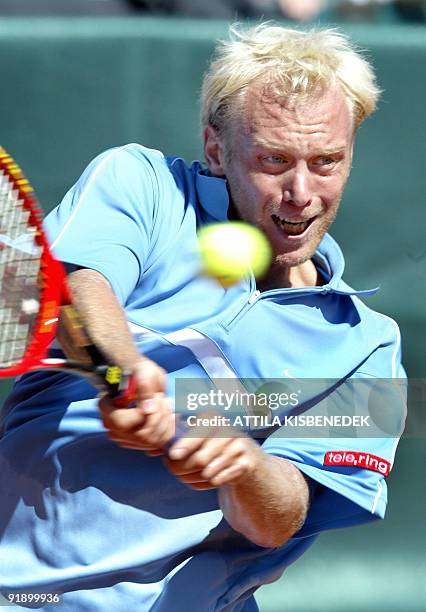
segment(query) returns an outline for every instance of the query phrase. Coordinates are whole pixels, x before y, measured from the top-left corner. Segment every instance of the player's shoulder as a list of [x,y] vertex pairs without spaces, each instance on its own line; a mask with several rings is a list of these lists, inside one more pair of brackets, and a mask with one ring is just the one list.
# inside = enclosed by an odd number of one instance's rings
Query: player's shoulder
[[400,329],[398,324],[392,317],[373,308],[366,303],[369,295],[376,293],[377,289],[361,291],[356,291],[341,281],[338,288],[347,294],[346,304],[350,304],[347,320],[355,331],[354,338],[357,344],[363,347],[365,357],[368,357],[359,371],[364,375],[378,377],[405,378],[405,373],[401,363],[402,346]]
[[107,149],[96,155],[88,164],[82,176],[86,178],[96,175],[104,176],[109,175],[119,179],[123,176],[127,178],[131,175],[150,174],[157,174],[167,170],[167,162],[165,156],[161,151],[147,147],[141,144],[135,143],[131,143]]
[[348,294],[349,295],[354,308],[357,312],[361,321],[372,329],[379,331],[388,330],[394,333],[399,333],[399,327],[397,322],[391,316],[373,308],[368,303],[369,298],[377,293],[380,289],[378,286],[372,289],[360,290],[355,289],[351,286],[341,279],[339,283],[339,290]]
[[182,157],[172,156],[167,156],[160,150],[151,148],[139,143],[129,143],[105,150],[95,156],[87,166],[82,176],[83,180],[98,175],[104,179],[112,178],[114,180],[149,180],[158,185],[182,188],[183,185],[194,184],[198,173],[203,169],[200,162],[195,161],[189,166]]
[[353,288],[342,280],[341,279],[338,289],[345,288],[351,296],[351,299],[355,308],[358,312],[362,320],[367,322],[379,328],[399,328],[396,320],[389,315],[384,313],[368,304],[368,300],[373,296],[380,291],[380,287],[376,287],[372,289],[358,290]]
[[154,200],[159,200],[171,198],[178,187],[169,166],[169,161],[161,151],[136,143],[130,143],[108,149],[95,156],[85,169],[79,180],[77,187],[84,189],[89,185],[99,184],[108,189],[117,190],[125,192],[133,191],[137,194],[147,194],[147,190],[153,194]]
[[376,337],[390,334],[394,337],[400,337],[399,327],[395,320],[390,316],[372,308],[368,303],[369,298],[377,293],[381,287],[367,288],[355,288],[347,283],[343,278],[345,267],[345,262],[343,254],[337,242],[327,233],[321,242],[315,255],[316,262],[324,272],[331,288],[339,294],[346,297],[344,303],[346,309],[350,304],[350,312],[346,313],[354,326],[358,322],[363,324],[364,328],[370,336]]
[[367,302],[368,298],[361,294],[353,294],[351,297],[353,305],[357,312],[361,321],[365,328],[368,335],[374,336],[380,339],[382,343],[400,343],[401,339],[401,334],[399,326],[396,320],[389,315],[379,311],[369,306]]
[[88,166],[90,171],[103,167],[107,170],[116,169],[118,168],[124,171],[140,171],[144,168],[159,169],[167,166],[166,159],[163,153],[157,149],[153,149],[137,143],[130,143],[107,149],[95,156]]

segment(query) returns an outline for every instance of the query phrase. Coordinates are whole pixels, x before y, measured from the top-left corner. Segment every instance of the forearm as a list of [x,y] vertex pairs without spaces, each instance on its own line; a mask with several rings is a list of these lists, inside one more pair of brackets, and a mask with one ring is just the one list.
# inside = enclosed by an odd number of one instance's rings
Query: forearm
[[[124,311],[114,294],[107,280],[98,272],[88,269],[81,269],[70,274],[68,278],[74,304],[78,310],[79,316],[91,340],[111,364],[117,365],[132,376],[135,392],[136,406],[115,406],[106,395],[99,402],[101,416],[109,437],[122,447],[142,449],[154,454],[160,454],[161,450],[174,435],[175,427],[175,419],[168,400],[165,396],[166,382],[165,371],[153,361],[140,354],[133,341]],[[59,341],[63,344],[63,339],[59,333]],[[67,347],[62,345],[67,354]]]
[[229,485],[219,489],[219,502],[225,518],[233,528],[258,545],[268,547],[277,547],[284,543],[303,526],[309,503],[309,491],[308,486],[302,474],[296,467],[286,460],[265,454],[261,451],[264,456],[257,469],[245,479],[236,485]]
[[119,366],[124,370],[132,370],[135,364],[141,357],[133,341],[123,309],[114,294],[107,280],[98,272],[88,269],[80,269],[70,274],[68,280],[74,303],[85,327],[91,339],[110,362]]

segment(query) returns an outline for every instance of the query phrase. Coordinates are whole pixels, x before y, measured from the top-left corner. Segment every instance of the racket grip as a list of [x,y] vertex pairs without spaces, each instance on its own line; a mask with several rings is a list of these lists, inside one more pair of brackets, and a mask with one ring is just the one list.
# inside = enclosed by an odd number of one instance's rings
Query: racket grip
[[135,380],[133,376],[124,376],[121,381],[119,390],[111,397],[112,404],[116,407],[122,408],[131,407],[135,405],[137,398],[137,392]]
[[[120,385],[120,389],[111,393],[111,401],[114,406],[120,408],[125,408],[132,407],[136,404],[137,396],[137,391],[134,376],[127,376],[122,378]],[[179,415],[176,415],[176,424],[174,436],[164,445],[164,449],[167,450],[171,448],[178,440],[184,436],[188,429],[188,425],[182,419]]]

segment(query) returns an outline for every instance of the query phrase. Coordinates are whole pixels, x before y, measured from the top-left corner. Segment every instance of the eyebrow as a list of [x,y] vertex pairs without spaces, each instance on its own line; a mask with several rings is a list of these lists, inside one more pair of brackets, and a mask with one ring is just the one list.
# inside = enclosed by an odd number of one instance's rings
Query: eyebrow
[[[261,138],[257,138],[252,140],[254,147],[258,147],[260,146],[266,148],[270,150],[279,151],[286,150],[282,143],[265,140]],[[323,148],[319,151],[318,155],[325,154],[335,154],[343,152],[347,149],[347,144],[338,143],[336,146]]]

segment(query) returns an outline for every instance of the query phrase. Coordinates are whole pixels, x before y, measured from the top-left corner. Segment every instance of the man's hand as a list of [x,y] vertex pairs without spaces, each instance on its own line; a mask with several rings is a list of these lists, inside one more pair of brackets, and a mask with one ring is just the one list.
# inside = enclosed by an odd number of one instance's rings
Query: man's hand
[[302,525],[306,515],[309,499],[309,491],[304,477],[296,467],[284,459],[267,454],[250,438],[240,431],[230,427],[208,426],[191,429],[191,437],[184,437],[174,443],[164,461],[167,468],[179,480],[195,490],[203,490],[218,488],[219,504],[225,518],[232,527],[257,545],[265,547],[275,547],[283,545]]
[[[264,454],[255,442],[241,432],[231,427],[203,426],[203,427],[191,429],[191,437],[183,437],[172,446],[165,461],[166,467],[182,482],[196,490],[205,490],[240,483],[255,471]],[[210,414],[202,416],[213,416]]]
[[[268,455],[253,440],[236,428],[212,426],[191,429],[191,436],[181,438],[172,445],[164,459],[166,467],[181,482],[198,491],[219,488],[219,504],[225,518],[231,526],[257,545],[265,547],[275,547],[283,545],[302,525],[308,508],[309,492],[305,479],[296,467],[284,459]],[[115,408],[107,398],[102,398],[100,405],[102,416],[110,438],[122,447],[142,450],[152,456],[166,454],[165,446],[172,440],[175,433],[175,415],[163,390],[157,390],[147,399],[140,400],[135,408]],[[161,382],[163,374],[156,371],[157,366],[151,362],[141,369],[142,380],[138,379],[142,398],[152,393],[154,389],[164,389]],[[144,380],[147,372],[151,373],[148,380]]]
[[163,447],[173,438],[175,430],[175,418],[172,408],[170,399],[165,395],[166,379],[165,371],[154,362],[146,358],[140,358],[134,367],[132,373],[136,388],[137,398],[135,407],[116,408],[107,396],[100,399],[99,406],[103,422],[108,431],[109,438],[121,446],[127,448],[137,449],[146,451],[150,455],[159,455],[164,453]]

